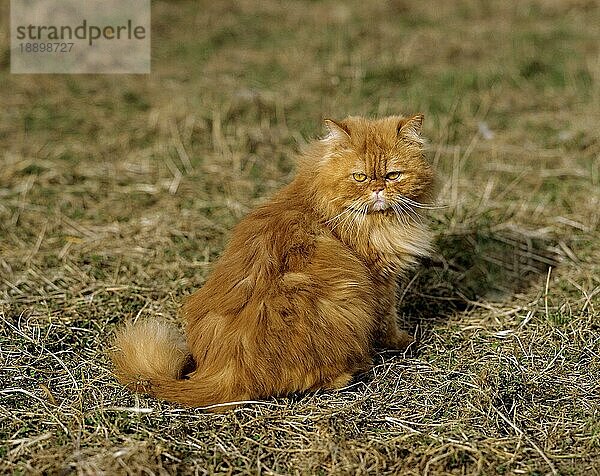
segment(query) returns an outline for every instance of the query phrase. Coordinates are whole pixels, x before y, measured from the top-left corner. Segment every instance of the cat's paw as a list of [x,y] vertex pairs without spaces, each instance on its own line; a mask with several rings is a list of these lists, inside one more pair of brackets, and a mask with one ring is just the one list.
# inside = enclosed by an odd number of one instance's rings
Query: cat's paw
[[403,330],[399,330],[392,335],[388,335],[385,343],[388,348],[396,350],[404,351],[416,340],[409,334]]
[[337,390],[345,387],[349,384],[352,379],[352,375],[349,373],[343,373],[338,376],[330,381],[326,388],[333,390]]

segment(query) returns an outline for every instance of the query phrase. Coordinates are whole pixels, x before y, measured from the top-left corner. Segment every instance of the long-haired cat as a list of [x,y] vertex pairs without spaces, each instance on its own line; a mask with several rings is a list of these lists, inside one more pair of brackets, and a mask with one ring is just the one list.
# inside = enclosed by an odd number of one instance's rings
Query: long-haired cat
[[417,262],[417,258],[428,254],[431,235],[423,224],[421,214],[433,197],[433,172],[424,155],[421,134],[423,115],[407,118],[395,116],[372,120],[351,116],[340,122],[326,121],[330,133],[301,155],[296,178],[265,204],[253,211],[235,227],[231,239],[204,286],[189,297],[181,310],[187,322],[187,340],[166,323],[151,319],[125,325],[116,335],[112,357],[119,381],[135,390],[188,406],[207,406],[313,390],[340,388],[348,384],[354,374],[369,368],[374,346],[405,349],[413,339],[397,327],[395,290],[398,276]]

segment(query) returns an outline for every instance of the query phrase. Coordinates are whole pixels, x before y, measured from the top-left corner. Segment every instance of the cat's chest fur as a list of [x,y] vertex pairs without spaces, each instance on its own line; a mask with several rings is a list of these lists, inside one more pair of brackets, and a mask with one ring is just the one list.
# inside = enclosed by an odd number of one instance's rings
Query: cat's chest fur
[[372,271],[386,275],[398,273],[415,265],[419,258],[429,255],[431,247],[431,233],[425,228],[418,225],[406,226],[391,222],[373,223],[366,232],[365,239],[357,251],[362,255]]

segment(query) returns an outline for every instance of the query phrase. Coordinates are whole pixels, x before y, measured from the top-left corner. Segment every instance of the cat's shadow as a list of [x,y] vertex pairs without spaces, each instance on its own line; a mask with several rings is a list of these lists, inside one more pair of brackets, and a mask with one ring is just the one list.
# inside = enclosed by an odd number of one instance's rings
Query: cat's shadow
[[557,267],[562,257],[562,252],[548,239],[532,236],[521,230],[509,229],[495,230],[483,227],[460,234],[446,234],[439,236],[435,243],[436,251],[431,258],[424,261],[416,273],[399,283],[398,294],[398,313],[400,326],[416,337],[416,342],[411,346],[410,353],[417,356],[419,352],[419,343],[433,327],[459,313],[464,312],[480,303],[508,303],[518,294],[524,292],[533,285],[544,280],[550,267]]

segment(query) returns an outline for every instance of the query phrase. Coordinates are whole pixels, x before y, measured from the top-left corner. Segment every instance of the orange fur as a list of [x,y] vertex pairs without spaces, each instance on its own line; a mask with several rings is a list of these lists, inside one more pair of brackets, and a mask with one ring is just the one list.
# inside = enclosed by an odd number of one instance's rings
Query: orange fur
[[137,390],[188,406],[203,406],[281,395],[324,388],[339,388],[347,384],[354,374],[369,367],[374,345],[405,349],[413,339],[396,325],[396,278],[430,250],[430,234],[421,221],[421,211],[433,197],[433,173],[422,152],[421,115],[407,119],[396,116],[375,120],[350,117],[341,122],[327,121],[330,135],[312,145],[301,157],[297,177],[268,203],[253,211],[235,227],[229,243],[203,287],[188,298],[181,311],[187,322],[187,347],[183,346],[176,334],[157,321],[129,324],[117,334],[113,359],[119,381]]

